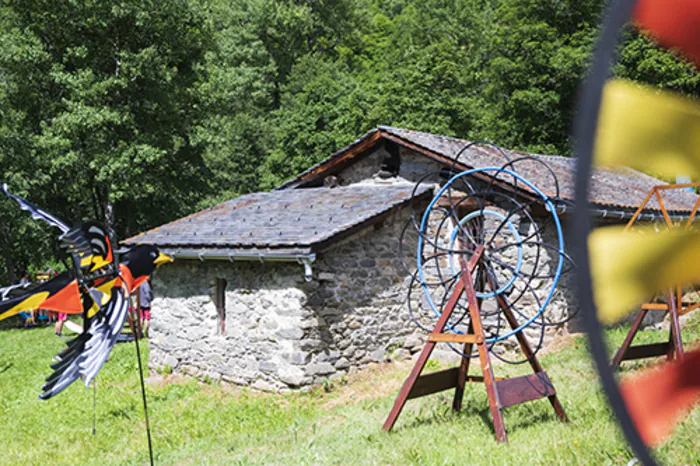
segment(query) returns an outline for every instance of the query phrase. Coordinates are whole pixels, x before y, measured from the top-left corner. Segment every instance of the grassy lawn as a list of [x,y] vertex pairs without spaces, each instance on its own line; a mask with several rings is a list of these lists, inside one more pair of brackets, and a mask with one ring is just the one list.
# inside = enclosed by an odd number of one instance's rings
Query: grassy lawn
[[[537,464],[626,465],[633,457],[610,415],[587,354],[585,340],[577,337],[541,358],[572,421],[569,425],[559,422],[545,399],[504,410],[510,445],[500,445],[495,442],[484,387],[475,383],[466,388],[463,413],[451,413],[451,392],[409,401],[392,434],[382,433],[381,426],[410,367],[409,363],[379,365],[310,392],[273,395],[172,377],[152,377],[147,391],[157,460],[158,464],[396,465]],[[93,393],[78,382],[52,400],[39,401],[37,397],[51,357],[64,345],[51,328],[0,331],[0,424],[4,434],[0,438],[0,464],[143,464],[149,461],[133,343],[118,345],[97,379],[97,436],[92,435]],[[700,464],[700,453],[694,448],[700,429],[700,410],[695,410],[657,454],[665,464]],[[700,320],[695,318],[684,326],[684,339],[690,343],[700,338]],[[498,365],[495,374],[512,376],[526,373],[525,368]],[[645,340],[661,340],[667,333],[647,331],[642,335]],[[618,344],[624,336],[624,328],[610,331],[610,340]]]

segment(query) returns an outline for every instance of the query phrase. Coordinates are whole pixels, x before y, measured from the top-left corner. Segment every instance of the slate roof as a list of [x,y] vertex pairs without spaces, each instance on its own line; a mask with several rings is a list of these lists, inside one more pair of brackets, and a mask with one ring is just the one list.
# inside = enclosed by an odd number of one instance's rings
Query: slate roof
[[[271,256],[283,254],[295,255],[312,253],[356,230],[379,219],[386,213],[410,200],[414,188],[412,184],[382,186],[361,184],[346,187],[328,188],[315,188],[255,193],[242,196],[140,234],[124,241],[125,244],[153,244],[170,253],[197,253],[208,254],[218,250],[224,250],[232,256]],[[429,195],[430,189],[425,187],[416,192],[416,196]]]
[[[437,161],[449,166],[454,158],[469,142],[461,139],[393,127],[382,126],[370,132],[325,160],[277,188],[285,189],[305,186],[350,164],[353,160],[369,153],[372,147],[383,140],[388,140],[423,154]],[[589,200],[594,205],[601,208],[614,207],[632,211],[638,207],[652,188],[665,182],[629,168],[615,170],[597,167],[594,171]],[[544,162],[554,171],[560,188],[559,196],[565,200],[574,201],[574,175],[576,158],[543,155],[505,150],[511,160],[527,156]],[[553,197],[557,195],[556,185],[550,173],[542,164],[532,160],[517,162],[517,172],[533,183],[547,195]],[[468,149],[458,159],[467,168],[478,168],[490,166],[501,166],[506,163],[506,158],[496,148],[479,145]],[[681,190],[672,190],[664,193],[664,201],[667,209],[673,213],[681,214],[689,212],[698,198],[695,194]],[[660,208],[656,199],[652,199],[646,212]]]

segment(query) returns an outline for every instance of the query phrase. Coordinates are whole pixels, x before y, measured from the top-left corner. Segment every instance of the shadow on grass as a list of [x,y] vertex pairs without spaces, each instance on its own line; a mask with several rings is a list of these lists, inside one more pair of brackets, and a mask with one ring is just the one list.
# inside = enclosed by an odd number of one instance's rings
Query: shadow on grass
[[[460,412],[453,412],[450,406],[434,406],[425,411],[421,409],[413,418],[393,431],[400,431],[432,426],[453,422],[459,422],[478,417],[483,424],[488,427],[489,431],[495,436],[495,431],[490,406],[473,404],[463,408]],[[502,409],[507,434],[512,434],[523,428],[528,428],[536,424],[558,423],[562,422],[558,417],[547,399],[531,401],[526,404]]]

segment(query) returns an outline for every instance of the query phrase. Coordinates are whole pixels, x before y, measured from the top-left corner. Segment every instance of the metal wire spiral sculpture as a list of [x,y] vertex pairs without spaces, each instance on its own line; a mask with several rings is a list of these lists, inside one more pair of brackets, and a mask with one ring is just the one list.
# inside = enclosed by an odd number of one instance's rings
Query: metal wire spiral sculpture
[[[575,311],[558,319],[546,312],[555,295],[556,288],[563,274],[572,269],[573,263],[564,249],[564,236],[557,209],[568,203],[559,197],[559,184],[554,171],[541,159],[531,156],[511,160],[505,151],[491,143],[474,142],[465,146],[455,157],[451,170],[427,174],[416,183],[414,193],[421,191],[428,184],[447,179],[426,207],[413,202],[411,216],[401,235],[401,254],[404,266],[411,276],[407,294],[408,310],[415,324],[426,332],[430,331],[430,321],[440,317],[462,273],[460,259],[468,260],[479,245],[485,246],[482,258],[472,276],[486,333],[486,342],[492,354],[504,362],[515,364],[527,362],[530,358],[510,359],[505,348],[517,346],[515,335],[523,331],[535,345],[533,356],[541,349],[546,329],[563,324],[575,316]],[[476,168],[463,171],[458,170],[459,156],[476,144],[492,146],[503,156],[505,163],[501,166]],[[535,184],[518,173],[518,166],[524,163],[541,165],[541,172],[550,176],[555,196],[549,196]],[[462,296],[446,326],[446,331],[460,334],[469,331],[470,319],[466,297]],[[518,321],[517,329],[506,328],[507,320],[504,314],[509,309]],[[461,356],[463,351],[450,343],[451,349]],[[475,357],[477,352],[464,356]]]

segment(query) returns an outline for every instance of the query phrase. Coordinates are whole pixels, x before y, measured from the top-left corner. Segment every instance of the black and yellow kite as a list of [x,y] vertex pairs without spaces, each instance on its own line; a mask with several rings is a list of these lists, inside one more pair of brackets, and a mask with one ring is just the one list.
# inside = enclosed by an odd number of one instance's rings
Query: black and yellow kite
[[9,197],[19,203],[21,209],[30,212],[34,219],[41,220],[61,230],[60,244],[71,256],[74,268],[42,284],[30,285],[17,285],[0,290],[0,321],[22,312],[40,308],[70,314],[82,314],[84,325],[82,334],[67,342],[67,347],[59,353],[59,361],[51,366],[54,372],[47,378],[40,399],[48,399],[59,393],[81,376],[88,387],[107,358],[119,335],[127,317],[131,293],[141,285],[157,267],[173,260],[152,246],[138,245],[126,251],[118,263],[112,239],[104,226],[94,221],[85,222],[75,228],[71,228],[51,214],[9,191],[4,183],[1,190]]

